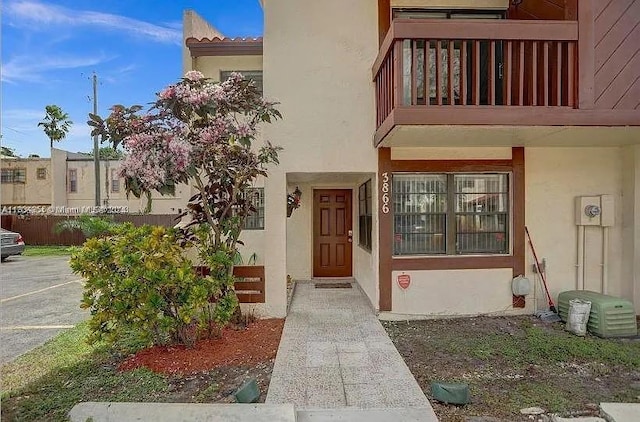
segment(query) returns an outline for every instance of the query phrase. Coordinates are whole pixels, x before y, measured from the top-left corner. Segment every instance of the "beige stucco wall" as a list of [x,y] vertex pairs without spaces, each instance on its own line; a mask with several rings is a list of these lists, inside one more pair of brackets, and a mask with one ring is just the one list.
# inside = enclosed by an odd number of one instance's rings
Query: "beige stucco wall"
[[[378,201],[377,194],[376,175],[371,175],[360,180],[354,189],[354,202],[355,206],[354,225],[354,246],[353,250],[354,264],[354,276],[360,286],[368,298],[373,308],[378,310],[379,306],[379,286],[378,282],[379,266],[379,258],[378,216],[376,210]],[[372,217],[372,247],[371,251],[365,249],[358,244],[359,229],[358,192],[359,185],[367,181],[370,177],[372,180],[372,206],[374,210]]]
[[[66,205],[71,208],[80,207],[89,207],[95,205],[95,173],[93,161],[67,161],[65,179],[71,169],[77,170],[77,192],[69,192],[66,181],[63,189],[66,194]],[[133,213],[142,212],[146,206],[146,197],[138,199],[131,195],[127,198],[123,179],[119,177],[120,187],[120,192],[111,192],[111,185],[106,183],[108,174],[109,183],[111,179],[111,169],[119,169],[119,161],[100,161],[101,203],[108,199],[109,206],[116,207],[128,207],[129,212]],[[153,193],[151,214],[175,214],[184,209],[189,198],[189,188],[185,185],[177,185],[175,196],[163,196]]]
[[[52,182],[51,163],[48,158],[20,158],[16,159],[2,159],[0,164],[3,169],[25,169],[26,173],[25,183],[3,183],[0,187],[0,200],[3,206],[8,205],[12,205],[16,206],[23,205],[51,205],[51,186]],[[37,178],[37,171],[40,167],[46,169],[46,178],[42,180]]]
[[[273,170],[266,183],[266,274],[268,286],[278,298],[285,299],[285,282],[289,263],[292,271],[303,276],[311,273],[310,247],[306,249],[304,261],[287,255],[293,252],[287,245],[287,236],[297,219],[305,221],[306,231],[310,231],[310,193],[303,190],[303,203],[291,219],[286,218],[285,198],[287,191],[286,172],[377,172],[377,152],[372,146],[372,135],[375,129],[374,90],[370,74],[371,66],[378,52],[377,3],[367,0],[308,2],[293,0],[268,0],[263,3],[265,24],[263,65],[265,97],[280,102],[279,108],[284,119],[263,128],[264,138],[284,147],[281,156],[281,165]],[[274,312],[283,316],[286,307],[284,302],[272,304]],[[352,183],[345,187],[358,188]],[[354,260],[358,260],[358,254],[354,252]]]
[[394,7],[419,8],[444,9],[507,9],[509,6],[509,0],[391,0],[391,6]]
[[[634,287],[634,278],[638,278],[638,245],[640,245],[637,227],[640,196],[636,196],[640,185],[640,178],[637,173],[640,153],[633,147],[551,148],[525,148],[526,223],[531,233],[538,256],[546,259],[549,288],[555,300],[561,291],[576,289],[577,231],[574,200],[576,196],[610,194],[615,198],[615,225],[609,229],[608,293],[617,296],[638,302],[638,289]],[[527,306],[523,311],[511,308],[510,282],[512,277],[511,269],[500,270],[408,271],[414,283],[407,293],[402,293],[396,284],[397,271],[393,277],[393,314],[450,315],[462,315],[499,312],[508,313],[532,312],[534,308],[533,294],[527,297]],[[586,227],[586,252],[585,289],[602,291],[602,258],[603,230],[599,227]],[[421,158],[455,159],[503,158],[503,152],[494,148],[469,148],[446,152],[442,149],[426,148],[414,151]],[[526,246],[527,276],[536,287],[539,308],[547,307],[535,275],[532,271],[533,261],[531,250]],[[411,151],[401,149],[391,154],[397,157],[411,157]],[[628,194],[623,204],[623,187]],[[623,245],[623,223],[626,240]],[[625,249],[630,245],[631,251]]]
[[201,57],[195,58],[193,62],[194,66],[194,69],[198,70],[206,76],[216,82],[220,82],[220,71],[243,71],[262,70],[262,56],[245,55],[247,56],[223,56]]
[[66,167],[67,152],[63,150],[52,148],[51,151],[51,172],[52,178],[51,201],[52,205],[57,206],[67,206],[67,165]]
[[374,88],[371,78],[371,67],[378,53],[377,3],[369,0],[302,2],[295,0],[267,0],[265,4],[264,58],[263,63],[265,97],[281,102],[279,108],[285,118],[272,125],[267,125],[264,130],[266,138],[283,147],[280,170],[308,172],[321,171],[377,171],[377,154],[372,145],[372,135],[375,129]]
[[512,147],[462,148],[437,147],[425,148],[417,148],[395,147],[391,149],[391,160],[438,160],[453,159],[457,160],[472,159],[511,159],[512,153]]
[[[507,269],[412,271],[392,271],[392,314],[385,314],[388,319],[413,317],[422,315],[437,316],[456,316],[492,313],[501,314],[512,308],[512,298],[510,285],[512,277],[512,269]],[[407,290],[401,290],[396,281],[399,274],[405,274],[411,276],[411,284]]]
[[[609,284],[608,293],[631,300],[628,285],[631,281],[622,277],[622,171],[623,149],[619,147],[607,148],[529,148],[525,149],[526,165],[526,220],[540,258],[546,258],[548,267],[547,272],[550,291],[555,299],[560,291],[576,289],[577,239],[578,228],[575,224],[575,205],[574,200],[575,196],[610,194],[615,198],[615,225],[609,229]],[[586,266],[585,289],[601,291],[602,251],[602,229],[598,227],[586,227]],[[529,249],[527,249],[528,268],[533,262]],[[529,272],[528,277],[533,280],[533,274]]]
[[[185,10],[183,14],[183,41],[191,37],[198,39],[206,38],[211,39],[216,38],[223,38],[223,35],[215,28],[207,22],[193,10]],[[182,53],[183,73],[193,69],[192,61],[189,50],[184,43],[182,49]]]
[[[292,212],[292,216],[286,219],[286,245],[287,273],[295,280],[308,280],[312,278],[313,260],[313,189],[350,189],[352,193],[352,227],[353,231],[352,244],[352,274],[367,295],[373,306],[377,306],[378,300],[377,265],[377,218],[374,214],[373,222],[374,226],[372,233],[373,241],[372,251],[368,251],[358,245],[359,233],[358,192],[359,185],[371,178],[375,181],[374,174],[355,178],[348,175],[336,176],[337,178],[344,177],[344,182],[323,183],[319,181],[308,183],[288,183],[287,192],[293,192],[297,186],[302,193],[300,207]],[[374,195],[373,205],[376,199]]]
[[628,297],[633,297],[636,309],[636,313],[640,314],[640,145],[622,148],[623,192],[623,200],[620,207],[623,213],[622,218],[623,245],[622,250],[622,278],[627,281],[623,286],[623,296]]
[[[310,184],[299,183],[288,185],[287,192],[293,192],[297,186],[302,193],[300,207],[294,210],[291,217],[286,218],[286,246],[287,244],[286,264],[287,274],[291,276],[294,280],[308,280],[311,278],[312,266],[312,258],[313,196],[313,191]],[[282,198],[283,203],[287,198]]]

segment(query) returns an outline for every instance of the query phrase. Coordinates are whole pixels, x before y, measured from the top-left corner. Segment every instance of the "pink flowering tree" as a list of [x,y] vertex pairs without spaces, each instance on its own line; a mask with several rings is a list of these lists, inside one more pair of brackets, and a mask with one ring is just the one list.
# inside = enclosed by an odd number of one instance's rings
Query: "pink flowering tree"
[[254,211],[253,198],[247,197],[246,191],[259,176],[267,176],[268,165],[278,164],[278,148],[265,141],[263,145],[255,145],[259,125],[281,117],[274,103],[264,100],[252,81],[246,80],[236,72],[225,82],[213,83],[197,71],[189,71],[178,83],[169,86],[157,94],[157,99],[145,113],[140,106],[125,107],[120,105],[113,106],[106,120],[92,114],[88,123],[93,129],[92,135],[100,135],[103,142],[109,142],[113,148],[123,145],[126,154],[119,173],[125,179],[126,190],[137,197],[146,196],[150,202],[152,191],[165,195],[174,193],[176,185],[183,183],[192,186],[196,193],[186,204],[187,211],[183,216],[190,222],[181,229],[181,244],[197,247],[202,262],[208,269],[209,292],[216,304],[211,318],[218,323],[226,323],[237,306],[237,299],[233,290],[233,263],[246,217]]

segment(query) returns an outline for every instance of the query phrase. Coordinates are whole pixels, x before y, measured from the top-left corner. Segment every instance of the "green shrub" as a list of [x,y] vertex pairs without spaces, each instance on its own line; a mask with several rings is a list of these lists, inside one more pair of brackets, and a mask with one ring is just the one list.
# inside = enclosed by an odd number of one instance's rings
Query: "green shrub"
[[57,223],[53,230],[55,234],[59,234],[65,231],[81,231],[86,238],[97,237],[107,235],[113,232],[117,228],[119,224],[115,223],[111,217],[98,217],[87,215],[82,215],[77,218],[68,219]]
[[[110,236],[88,239],[82,247],[75,250],[71,258],[71,269],[87,279],[81,306],[90,310],[90,342],[104,340],[111,344],[124,339],[130,342],[132,335],[149,344],[182,343],[191,346],[202,332],[211,332],[211,323],[222,325],[228,322],[229,307],[238,305],[234,294],[221,294],[222,286],[227,284],[227,280],[217,280],[213,276],[200,277],[195,274],[192,262],[183,256],[183,250],[178,244],[175,231],[164,227],[152,226],[135,227],[128,223],[115,229]],[[221,298],[215,305],[209,304],[209,298]]]

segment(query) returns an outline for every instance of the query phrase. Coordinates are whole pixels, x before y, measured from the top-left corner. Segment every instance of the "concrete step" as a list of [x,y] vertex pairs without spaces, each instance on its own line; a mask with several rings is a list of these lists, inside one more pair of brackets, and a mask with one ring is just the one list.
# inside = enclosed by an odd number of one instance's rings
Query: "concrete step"
[[439,422],[431,408],[395,408],[373,409],[345,408],[335,409],[301,410],[297,411],[297,422],[395,422]]
[[600,403],[601,415],[609,422],[636,422],[640,421],[640,403]]
[[84,422],[88,420],[94,422],[145,421],[155,422],[172,421],[194,422],[198,421],[233,422],[296,422],[296,415],[293,405],[245,404],[204,404],[182,403],[122,403],[87,402],[76,405],[69,413],[69,417],[72,422]]

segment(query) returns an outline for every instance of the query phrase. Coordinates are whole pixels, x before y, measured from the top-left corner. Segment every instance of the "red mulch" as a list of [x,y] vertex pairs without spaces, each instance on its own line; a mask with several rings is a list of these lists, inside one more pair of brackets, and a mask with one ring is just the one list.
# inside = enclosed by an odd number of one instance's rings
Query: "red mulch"
[[156,346],[138,351],[135,355],[129,357],[119,365],[119,369],[124,371],[145,367],[157,373],[172,374],[189,374],[208,371],[212,369],[224,366],[253,365],[271,360],[275,358],[281,336],[284,323],[284,319],[264,319],[251,323],[245,330],[224,329],[221,338],[209,339],[198,341],[193,348],[189,349],[181,345],[173,346]]

